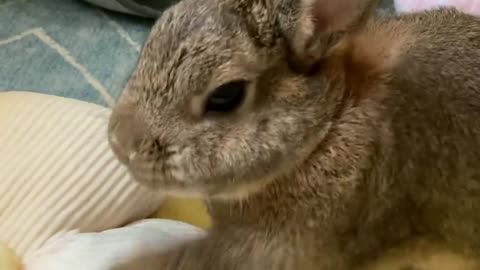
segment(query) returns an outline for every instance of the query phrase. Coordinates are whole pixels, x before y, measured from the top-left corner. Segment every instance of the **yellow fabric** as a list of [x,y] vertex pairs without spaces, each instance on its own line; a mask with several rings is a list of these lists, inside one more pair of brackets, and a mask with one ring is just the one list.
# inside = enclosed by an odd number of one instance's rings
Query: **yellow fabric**
[[208,214],[207,209],[205,205],[201,200],[195,199],[175,198],[171,197],[166,199],[163,203],[161,207],[155,216],[156,218],[169,219],[180,221],[199,227],[203,229],[208,229],[211,225],[211,220]]
[[19,270],[21,269],[21,265],[20,261],[13,252],[4,245],[0,244],[0,269],[3,270]]

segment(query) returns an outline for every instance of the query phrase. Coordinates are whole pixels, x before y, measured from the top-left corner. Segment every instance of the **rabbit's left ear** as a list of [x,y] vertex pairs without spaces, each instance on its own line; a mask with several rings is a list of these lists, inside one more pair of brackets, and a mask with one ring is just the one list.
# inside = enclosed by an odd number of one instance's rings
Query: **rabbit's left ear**
[[[370,18],[379,0],[301,0],[299,1],[293,1],[298,3],[296,9],[291,14],[295,14],[293,21],[284,15],[285,19],[279,18],[280,25],[285,31],[296,65],[300,68],[307,69],[317,61],[324,56],[325,53],[335,42],[338,36],[345,32],[349,32],[362,27]],[[286,0],[275,0],[281,3]]]
[[226,0],[222,3],[233,9],[243,20],[251,37],[259,47],[274,47],[279,38],[285,39],[290,50],[289,57],[292,63],[301,71],[308,71],[325,53],[336,41],[336,37],[347,31],[352,31],[364,25],[371,15],[379,0]]

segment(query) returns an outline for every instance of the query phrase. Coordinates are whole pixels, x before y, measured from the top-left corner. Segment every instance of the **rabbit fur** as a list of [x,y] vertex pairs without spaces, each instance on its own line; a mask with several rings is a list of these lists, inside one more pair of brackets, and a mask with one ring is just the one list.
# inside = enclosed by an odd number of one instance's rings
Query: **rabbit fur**
[[372,16],[376,0],[183,0],[166,11],[157,22],[144,46],[139,62],[113,112],[109,126],[111,147],[140,183],[168,194],[206,199],[214,224],[208,237],[168,253],[143,259],[119,269],[205,270],[258,270],[262,269],[348,270],[363,267],[389,249],[417,239],[424,239],[472,257],[480,252],[480,69],[480,20],[449,7],[376,19]]

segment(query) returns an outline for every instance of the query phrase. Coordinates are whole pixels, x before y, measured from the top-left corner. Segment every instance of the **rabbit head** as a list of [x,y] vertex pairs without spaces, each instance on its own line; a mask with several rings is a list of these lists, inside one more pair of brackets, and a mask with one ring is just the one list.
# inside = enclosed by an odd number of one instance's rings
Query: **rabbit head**
[[143,48],[138,64],[112,114],[109,130],[111,144],[119,159],[125,163],[138,181],[152,187],[180,195],[226,198],[241,197],[254,192],[305,160],[327,133],[343,96],[342,89],[333,86],[321,64],[327,50],[337,39],[340,34],[363,24],[376,3],[372,0],[183,0],[164,12],[155,25]]

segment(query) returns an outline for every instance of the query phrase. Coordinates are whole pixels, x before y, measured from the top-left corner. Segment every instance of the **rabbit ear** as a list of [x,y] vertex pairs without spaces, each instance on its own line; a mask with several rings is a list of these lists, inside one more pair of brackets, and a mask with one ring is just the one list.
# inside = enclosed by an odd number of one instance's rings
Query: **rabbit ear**
[[278,32],[275,26],[277,14],[276,6],[277,0],[230,0],[226,2],[244,19],[249,34],[259,47],[273,47],[278,34]]
[[364,25],[371,15],[379,0],[301,0],[297,12],[296,22],[294,27],[290,28],[289,43],[297,62],[301,66],[307,68],[323,57],[325,53],[342,33],[356,30]]
[[378,0],[224,0],[226,4],[242,17],[250,35],[259,47],[274,47],[279,37],[283,37],[291,51],[288,56],[293,67],[297,68],[302,72],[308,72],[335,42],[338,36],[345,31],[352,31],[362,26],[370,17]]
[[309,23],[314,25],[316,31],[321,32],[329,31],[332,32],[342,31],[361,26],[366,22],[372,13],[378,2],[377,0],[334,0],[336,1],[328,0],[304,0],[302,5],[304,16],[301,20],[310,21]]

